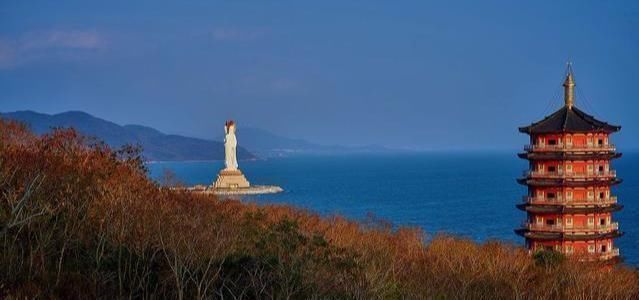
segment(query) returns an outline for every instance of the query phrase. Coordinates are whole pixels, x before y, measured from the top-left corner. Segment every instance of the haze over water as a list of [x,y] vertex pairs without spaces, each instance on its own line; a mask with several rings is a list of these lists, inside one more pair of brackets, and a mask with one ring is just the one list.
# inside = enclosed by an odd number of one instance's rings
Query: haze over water
[[[523,245],[524,239],[512,232],[525,219],[525,213],[515,207],[526,193],[525,187],[519,185],[515,180],[527,166],[526,161],[519,159],[514,152],[467,152],[439,153],[370,155],[318,156],[305,156],[240,162],[240,167],[252,184],[275,184],[283,187],[286,192],[279,194],[247,197],[243,200],[261,203],[281,203],[290,204],[323,214],[340,214],[353,219],[364,219],[370,213],[395,225],[418,226],[428,234],[443,232],[464,236],[479,241],[497,239]],[[639,265],[639,210],[635,204],[639,194],[639,153],[628,153],[612,163],[623,183],[613,189],[624,209],[614,215],[625,235],[615,242],[628,264]],[[223,162],[162,162],[149,164],[150,176],[160,178],[166,169],[171,170],[186,184],[210,184],[223,166]]]

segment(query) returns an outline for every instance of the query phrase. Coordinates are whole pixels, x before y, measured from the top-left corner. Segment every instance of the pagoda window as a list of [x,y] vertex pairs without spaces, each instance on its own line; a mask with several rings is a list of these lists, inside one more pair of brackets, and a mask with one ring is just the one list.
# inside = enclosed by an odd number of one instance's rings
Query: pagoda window
[[601,218],[600,221],[600,225],[606,225],[606,219],[605,218]]
[[594,253],[595,251],[595,245],[591,244],[589,244],[588,247],[588,252],[590,253]]
[[605,245],[601,245],[601,252],[603,253],[607,252],[607,246]]
[[574,252],[574,248],[573,245],[566,245],[566,253],[572,253]]
[[602,199],[606,198],[605,197],[605,193],[604,192],[600,192],[599,194],[599,198]]
[[573,223],[573,221],[572,217],[567,217],[565,220],[565,225],[568,227],[572,227]]
[[548,166],[548,172],[556,172],[556,168],[557,170],[556,166]]
[[598,145],[600,146],[604,144],[604,140],[600,138],[599,140],[598,138]]
[[554,192],[548,192],[547,194],[547,198],[552,199],[556,198],[556,193]]
[[554,219],[546,219],[546,225],[554,225],[556,224],[556,220]]
[[548,141],[548,145],[557,145],[557,140],[555,139],[549,139]]
[[588,224],[589,226],[593,226],[594,224],[594,219],[593,217],[589,217],[588,220]]

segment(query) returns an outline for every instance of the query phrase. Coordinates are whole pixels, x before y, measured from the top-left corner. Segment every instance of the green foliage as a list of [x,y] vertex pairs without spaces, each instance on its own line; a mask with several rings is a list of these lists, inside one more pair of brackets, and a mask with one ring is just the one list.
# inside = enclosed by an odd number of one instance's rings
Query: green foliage
[[533,253],[533,258],[537,265],[547,267],[557,267],[565,261],[565,256],[561,253],[555,251],[549,250],[540,250]]

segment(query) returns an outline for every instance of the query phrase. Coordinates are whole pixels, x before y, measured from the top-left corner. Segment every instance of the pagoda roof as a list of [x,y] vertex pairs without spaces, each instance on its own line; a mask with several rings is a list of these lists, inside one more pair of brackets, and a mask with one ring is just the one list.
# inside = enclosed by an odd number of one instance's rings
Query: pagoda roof
[[610,133],[619,131],[622,126],[611,125],[605,122],[598,120],[594,117],[582,111],[574,106],[565,106],[552,114],[537,122],[531,124],[531,125],[519,128],[519,132],[530,134],[558,133],[575,132],[603,132]]

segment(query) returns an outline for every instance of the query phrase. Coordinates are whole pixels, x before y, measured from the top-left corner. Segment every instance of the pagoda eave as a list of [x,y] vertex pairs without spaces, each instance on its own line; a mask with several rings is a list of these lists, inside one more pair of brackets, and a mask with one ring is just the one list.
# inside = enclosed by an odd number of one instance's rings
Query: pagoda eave
[[532,178],[518,178],[517,182],[523,185],[539,187],[552,187],[556,186],[575,187],[601,186],[613,186],[622,183],[623,180],[619,178],[605,179],[597,179],[573,180],[560,179],[542,178],[530,179]]
[[523,159],[534,160],[593,160],[612,159],[616,159],[621,157],[623,153],[611,152],[588,152],[584,153],[576,152],[521,152],[523,153],[518,153],[518,157]]
[[557,240],[566,241],[583,241],[596,240],[617,238],[623,236],[624,232],[617,230],[601,233],[586,233],[560,232],[552,232],[532,231],[528,229],[524,228],[515,229],[515,233],[519,235],[527,238],[532,240],[547,241]]
[[533,130],[532,131],[530,127],[535,124],[531,124],[530,126],[520,127],[518,129],[520,133],[531,134],[568,134],[591,133],[604,133],[609,134],[617,132],[621,130],[621,126],[610,125],[606,124],[607,126],[611,126],[611,128],[602,128],[585,130]]
[[523,211],[534,213],[538,213],[542,214],[547,213],[549,214],[554,213],[585,214],[590,213],[600,213],[615,212],[619,211],[623,209],[623,205],[616,204],[606,205],[579,206],[561,205],[544,205],[525,203],[517,204],[517,208]]

